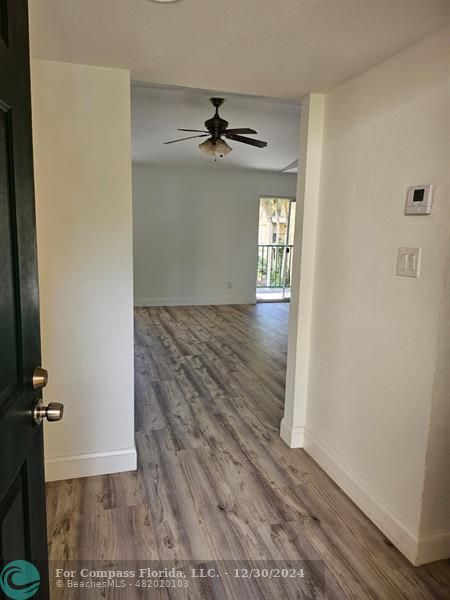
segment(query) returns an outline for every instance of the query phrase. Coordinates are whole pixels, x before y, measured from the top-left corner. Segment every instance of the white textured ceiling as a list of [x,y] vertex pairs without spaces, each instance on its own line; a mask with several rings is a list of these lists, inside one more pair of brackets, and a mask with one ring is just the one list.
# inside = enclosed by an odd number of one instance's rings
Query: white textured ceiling
[[181,0],[177,2],[160,4],[146,0],[30,0],[30,27],[32,55],[40,58],[130,69],[134,80],[204,89],[217,89],[230,92],[296,99],[311,91],[324,91],[374,65],[444,25],[448,19],[449,2],[445,0]]
[[214,110],[209,101],[210,96],[215,95],[225,97],[226,101],[220,109],[221,116],[230,122],[230,127],[249,127],[257,131],[259,135],[247,136],[268,141],[268,147],[260,149],[229,140],[229,145],[233,148],[232,152],[220,160],[221,166],[282,171],[298,157],[299,103],[238,95],[206,92],[183,88],[165,88],[133,85],[131,94],[132,106],[132,161],[150,163],[202,166],[212,162],[211,158],[199,151],[198,144],[206,138],[188,140],[174,144],[166,145],[162,142],[197,134],[178,132],[176,128],[204,129],[204,121],[213,115]]

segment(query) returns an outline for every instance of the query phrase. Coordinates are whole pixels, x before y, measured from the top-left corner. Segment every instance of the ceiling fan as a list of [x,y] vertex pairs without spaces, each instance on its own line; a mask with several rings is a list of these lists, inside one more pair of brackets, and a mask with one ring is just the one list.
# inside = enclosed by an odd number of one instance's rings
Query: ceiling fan
[[218,108],[224,103],[224,98],[213,97],[209,100],[215,108],[215,113],[213,117],[205,121],[205,130],[189,129],[178,129],[178,131],[200,133],[200,135],[190,136],[166,142],[164,144],[170,144],[190,139],[207,137],[208,139],[199,144],[199,149],[206,154],[215,158],[224,156],[229,153],[232,149],[223,138],[254,146],[254,147],[263,148],[267,146],[267,142],[247,137],[242,134],[258,134],[255,130],[248,128],[244,128],[228,129],[229,122],[219,116]]

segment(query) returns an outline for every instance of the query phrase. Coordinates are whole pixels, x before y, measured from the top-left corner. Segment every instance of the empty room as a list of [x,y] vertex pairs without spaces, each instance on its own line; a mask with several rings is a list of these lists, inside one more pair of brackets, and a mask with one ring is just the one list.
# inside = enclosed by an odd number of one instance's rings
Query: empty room
[[450,3],[444,0],[0,0],[0,275],[0,597],[5,599],[74,600],[182,599],[239,600],[319,599],[440,600],[450,598],[450,197]]

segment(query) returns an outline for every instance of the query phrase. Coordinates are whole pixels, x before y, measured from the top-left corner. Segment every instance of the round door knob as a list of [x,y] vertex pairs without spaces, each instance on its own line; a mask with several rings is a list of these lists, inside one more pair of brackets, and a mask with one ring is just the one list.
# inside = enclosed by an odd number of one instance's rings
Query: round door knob
[[32,377],[32,386],[34,390],[38,390],[43,388],[47,385],[48,381],[48,371],[41,367],[35,367]]
[[45,415],[48,421],[58,421],[62,419],[64,411],[64,406],[62,403],[54,402],[50,402],[45,409],[46,413]]
[[39,425],[42,421],[44,417],[49,421],[58,421],[63,418],[64,408],[64,404],[56,402],[50,402],[46,407],[41,401],[35,407],[33,416],[35,423]]

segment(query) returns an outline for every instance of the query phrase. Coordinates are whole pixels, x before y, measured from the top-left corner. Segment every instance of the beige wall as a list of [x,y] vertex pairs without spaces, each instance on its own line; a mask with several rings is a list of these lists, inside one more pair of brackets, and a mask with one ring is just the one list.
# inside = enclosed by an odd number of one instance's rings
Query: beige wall
[[45,426],[46,479],[55,479],[132,469],[136,461],[134,442],[132,283],[132,213],[130,147],[130,84],[128,71],[38,60],[32,60],[32,91],[33,129],[43,365],[49,370],[49,383],[44,395],[46,401],[59,401],[65,404],[64,421]]
[[256,279],[259,202],[260,196],[267,195],[294,197],[296,187],[296,175],[254,170],[225,169],[219,164],[213,163],[204,168],[134,164],[133,169],[134,265],[135,304],[143,305],[250,303],[256,301]]
[[[293,429],[304,427],[304,446],[413,562],[423,562],[450,553],[449,499],[450,493],[448,470],[449,447],[448,316],[444,284],[448,278],[449,210],[449,92],[448,29],[432,36],[326,94],[321,169],[316,175],[320,183],[319,208],[316,236],[312,242],[316,253],[307,264],[314,269],[310,353],[302,389],[292,392],[300,417],[292,423]],[[434,206],[431,216],[409,218],[403,214],[407,187],[425,183],[435,184]],[[397,250],[401,245],[422,247],[422,270],[419,280],[395,276]],[[295,364],[303,364],[301,355]],[[305,215],[308,201],[305,194]]]

